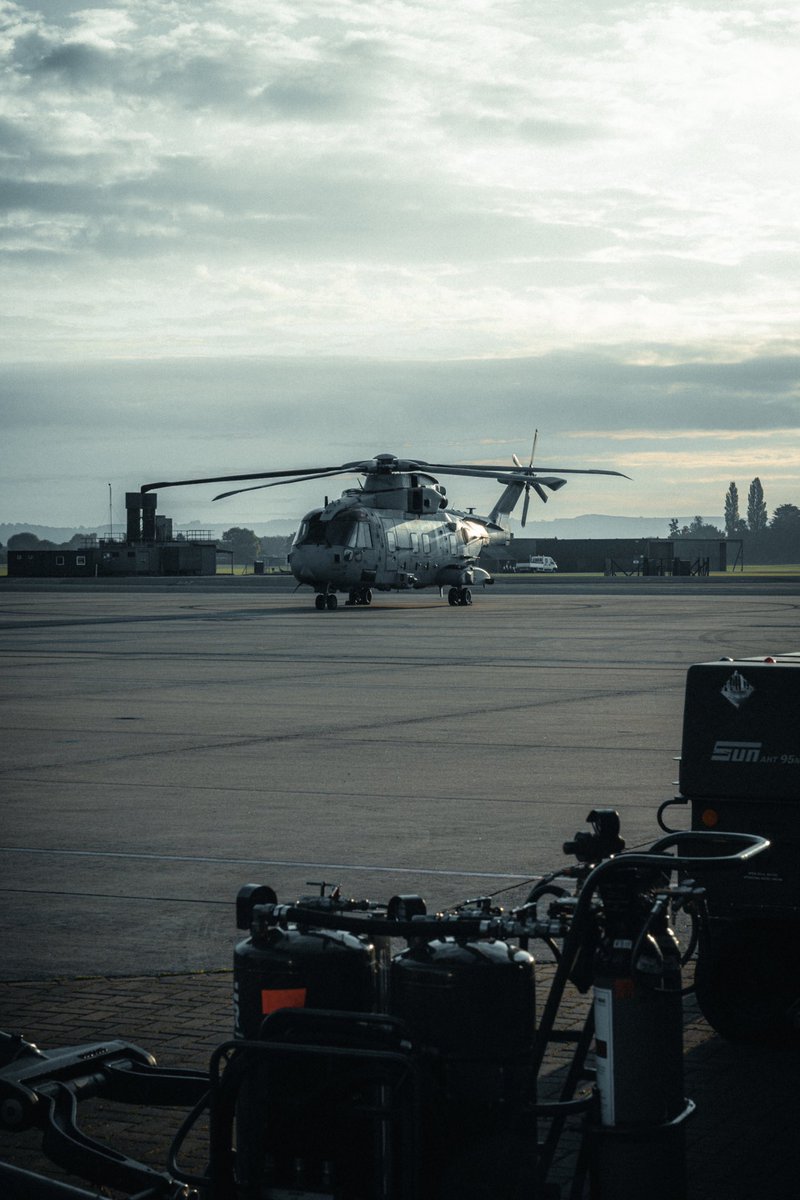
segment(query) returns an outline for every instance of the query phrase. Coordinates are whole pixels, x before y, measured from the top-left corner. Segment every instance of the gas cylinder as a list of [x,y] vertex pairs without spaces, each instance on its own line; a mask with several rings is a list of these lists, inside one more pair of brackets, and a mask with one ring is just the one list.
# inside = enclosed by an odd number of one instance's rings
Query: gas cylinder
[[343,931],[291,927],[285,930],[273,927],[238,944],[234,952],[234,993],[235,1037],[256,1038],[265,1017],[281,1008],[309,1008],[372,1012],[376,1002],[376,956],[372,944]]
[[421,1172],[422,1200],[530,1200],[536,1153],[535,1080],[532,1065],[535,1031],[535,962],[529,953],[500,941],[463,941],[447,938],[414,944],[393,959],[390,970],[389,1011],[406,1022],[421,1060]]
[[[352,1111],[347,1109],[351,1088],[346,1079],[347,1064],[292,1053],[289,1046],[283,1051],[259,1053],[239,1092],[236,1122],[236,1175],[241,1200],[266,1200],[286,1196],[334,1200],[357,1193],[360,1180],[373,1169],[354,1135]],[[371,942],[342,931],[292,927],[284,929],[255,927],[253,935],[235,947],[234,958],[235,1037],[270,1040],[269,1019],[283,1009],[325,1010],[372,1014],[376,1005],[376,954]]]
[[654,936],[648,934],[639,950],[635,973],[631,963],[632,940],[621,938],[599,953],[594,984],[594,1001],[597,1059],[597,1081],[601,1104],[601,1122],[605,1126],[656,1124],[674,1118],[683,1108],[682,1053],[682,1010],[679,957],[665,960]]
[[593,1200],[638,1200],[645,1195],[651,1200],[685,1200],[687,1190],[683,1122],[693,1109],[683,1095],[682,995],[679,945],[660,908],[656,918],[642,924],[645,897],[632,897],[626,911],[607,912],[608,931],[597,952],[594,985],[594,1005],[597,1090],[599,1094],[600,1119],[591,1139],[590,1168]]

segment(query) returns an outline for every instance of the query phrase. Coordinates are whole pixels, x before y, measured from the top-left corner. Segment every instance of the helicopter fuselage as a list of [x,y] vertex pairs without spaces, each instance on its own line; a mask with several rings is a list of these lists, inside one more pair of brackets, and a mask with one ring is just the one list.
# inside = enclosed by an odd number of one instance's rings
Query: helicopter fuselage
[[298,581],[327,596],[339,591],[349,593],[352,603],[368,603],[372,588],[381,591],[419,589],[434,586],[463,590],[477,582],[491,582],[490,574],[476,565],[481,550],[492,541],[508,541],[508,532],[492,522],[448,509],[445,490],[431,476],[393,476],[384,482],[379,478],[370,480],[371,488],[347,490],[340,498],[305,515],[296,534],[289,557],[291,569]]

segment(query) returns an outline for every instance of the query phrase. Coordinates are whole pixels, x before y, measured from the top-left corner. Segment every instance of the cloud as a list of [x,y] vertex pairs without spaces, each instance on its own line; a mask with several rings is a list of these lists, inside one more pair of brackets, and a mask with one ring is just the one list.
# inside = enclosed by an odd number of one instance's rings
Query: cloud
[[[542,466],[598,467],[626,471],[633,480],[575,478],[536,519],[596,512],[668,515],[690,511],[719,514],[729,481],[737,478],[741,487],[758,474],[773,505],[800,497],[800,431],[792,363],[763,364],[772,374],[777,406],[764,413],[759,389],[747,390],[747,376],[758,378],[758,364],[742,364],[740,375],[724,363],[709,401],[710,374],[703,371],[691,388],[671,394],[661,367],[612,361],[606,356],[561,354],[535,359],[447,362],[368,362],[338,358],[186,360],[0,367],[0,390],[4,398],[4,467],[0,496],[2,519],[52,522],[53,513],[70,513],[77,524],[103,521],[109,480],[119,496],[147,481],[337,463],[383,451],[414,455],[434,462],[511,461],[512,453],[527,457],[535,427],[540,429],[537,459]],[[169,489],[162,508],[177,519],[251,523],[275,516],[294,518],[321,500],[319,486],[302,485],[212,505],[213,487]],[[446,486],[455,503],[488,511],[496,497],[497,485],[451,479]],[[794,415],[779,423],[781,405]]]
[[[83,430],[89,425],[145,436],[183,431],[186,442],[218,437],[235,427],[262,429],[291,442],[297,434],[298,413],[329,412],[331,422],[366,418],[378,427],[387,419],[411,441],[419,428],[439,449],[425,453],[431,459],[459,441],[459,414],[474,414],[474,422],[462,444],[473,458],[486,438],[517,453],[521,434],[527,440],[536,424],[566,446],[578,439],[591,443],[609,443],[608,455],[619,453],[612,445],[635,441],[649,453],[651,441],[713,439],[729,442],[778,442],[799,427],[798,359],[696,366],[696,370],[626,363],[612,357],[581,353],[498,361],[388,362],[327,358],[189,359],[87,364],[24,365],[0,367],[7,428],[25,428],[34,416],[42,427]],[[771,378],[770,403],[764,405],[765,378]],[[725,454],[738,453],[736,446],[726,445]],[[591,420],[602,412],[602,427]]]
[[[21,462],[32,463],[37,445],[64,446],[81,462],[81,435],[90,430],[95,455],[136,476],[153,463],[154,429],[186,466],[262,453],[262,444],[231,430],[233,415],[285,461],[296,452],[298,426],[326,429],[321,447],[349,459],[383,444],[417,453],[420,430],[431,456],[475,458],[488,437],[501,453],[523,452],[537,424],[548,433],[542,444],[591,464],[595,455],[667,453],[670,460],[640,459],[646,475],[678,473],[690,461],[699,487],[711,469],[725,472],[733,452],[757,459],[769,431],[791,451],[798,414],[800,256],[795,140],[798,15],[760,0],[738,10],[707,0],[664,7],[636,2],[520,6],[512,0],[460,0],[451,6],[294,0],[265,6],[255,0],[140,0],[103,7],[43,0],[34,9],[5,1],[0,39],[0,322],[0,362],[29,364],[0,372]],[[705,469],[681,430],[693,431],[709,465]]]

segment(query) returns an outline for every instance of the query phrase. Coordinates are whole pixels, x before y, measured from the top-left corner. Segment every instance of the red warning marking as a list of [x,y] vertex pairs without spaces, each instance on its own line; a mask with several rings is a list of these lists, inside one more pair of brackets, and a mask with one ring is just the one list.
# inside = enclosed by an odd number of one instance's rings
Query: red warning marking
[[281,1008],[301,1008],[305,1006],[307,990],[302,988],[294,989],[261,989],[261,1003],[262,1015],[268,1015]]

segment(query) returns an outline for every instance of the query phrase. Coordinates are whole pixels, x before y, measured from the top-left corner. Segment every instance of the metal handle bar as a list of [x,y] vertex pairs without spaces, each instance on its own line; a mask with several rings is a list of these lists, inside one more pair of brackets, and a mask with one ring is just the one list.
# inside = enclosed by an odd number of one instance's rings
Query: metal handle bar
[[734,866],[745,863],[750,859],[768,849],[770,845],[769,840],[759,835],[736,832],[723,832],[686,830],[672,832],[655,842],[645,856],[660,855],[664,850],[673,845],[678,846],[681,842],[715,839],[719,842],[729,842],[740,845],[741,849],[732,854],[707,856],[699,855],[682,855],[668,856],[671,863],[687,867],[700,865],[707,868]]
[[[673,872],[678,868],[729,869],[746,864],[749,860],[771,847],[769,840],[754,834],[728,832],[718,833],[699,831],[681,831],[664,836],[655,842],[648,852],[625,852],[600,862],[588,875],[578,896],[575,926],[579,924],[576,918],[588,909],[601,878],[617,870],[629,868],[651,868]],[[719,855],[665,854],[668,848],[689,842],[697,843],[698,839],[737,844],[742,848],[731,855]]]

